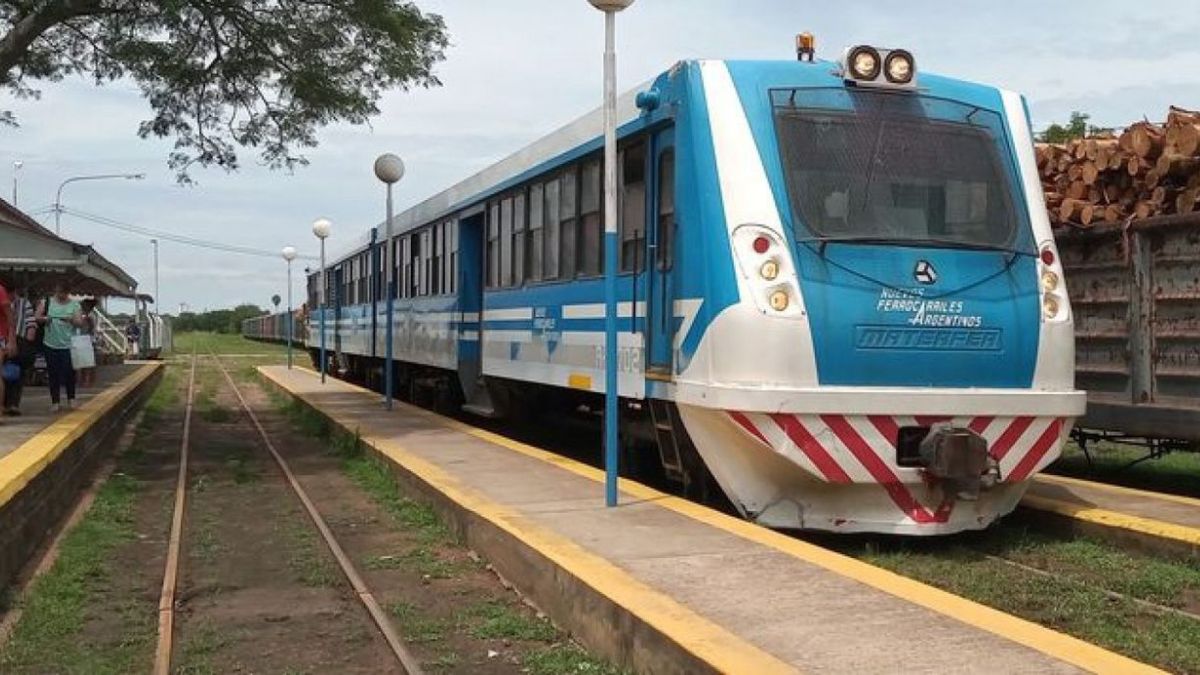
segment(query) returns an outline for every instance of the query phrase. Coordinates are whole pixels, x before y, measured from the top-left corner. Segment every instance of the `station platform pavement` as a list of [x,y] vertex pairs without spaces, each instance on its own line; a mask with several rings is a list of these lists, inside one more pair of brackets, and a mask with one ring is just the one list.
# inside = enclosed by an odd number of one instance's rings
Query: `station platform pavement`
[[26,386],[21,406],[22,416],[0,418],[0,589],[7,588],[54,529],[59,525],[98,464],[105,443],[121,428],[149,393],[162,368],[160,363],[127,363],[97,368],[95,385],[78,389],[75,409],[51,413],[48,389],[44,386]]
[[634,671],[656,673],[911,672],[915,673],[978,672],[983,673],[1158,672],[1150,667],[1082,641],[833,552],[622,479],[619,508],[605,508],[602,471],[397,401],[392,412],[382,411],[379,394],[330,378],[324,385],[312,371],[267,365],[258,369],[267,380],[351,434],[389,464],[398,480],[430,501],[497,572],[585,646]]
[[1035,478],[1021,503],[1023,507],[1056,515],[1076,522],[1084,528],[1117,535],[1147,546],[1200,557],[1200,499],[1143,490],[1042,473]]

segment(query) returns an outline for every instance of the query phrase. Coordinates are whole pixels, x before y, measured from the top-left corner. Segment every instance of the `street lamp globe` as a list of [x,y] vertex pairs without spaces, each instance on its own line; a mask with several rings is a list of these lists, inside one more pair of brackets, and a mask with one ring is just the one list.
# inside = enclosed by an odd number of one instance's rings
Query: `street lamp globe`
[[633,4],[634,0],[587,0],[591,5],[597,9],[604,12],[619,12],[627,8]]
[[285,246],[282,250],[282,256],[286,261],[290,262],[294,260],[297,256],[297,250],[292,246]]
[[405,167],[401,158],[394,154],[390,153],[381,154],[375,161],[374,166],[374,171],[377,178],[381,181],[388,184],[393,184],[401,180],[405,172]]
[[315,236],[322,240],[326,238],[330,235],[332,224],[330,220],[326,218],[319,218],[312,223],[312,231]]

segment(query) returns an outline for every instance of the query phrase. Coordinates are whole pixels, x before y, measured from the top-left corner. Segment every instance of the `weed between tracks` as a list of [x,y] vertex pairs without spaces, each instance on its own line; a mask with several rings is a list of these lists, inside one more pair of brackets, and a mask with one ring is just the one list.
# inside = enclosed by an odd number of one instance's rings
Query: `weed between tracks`
[[463,654],[449,647],[449,643],[469,639],[496,646],[486,658],[505,652],[514,668],[536,675],[558,675],[564,673],[615,675],[622,672],[585,652],[549,622],[513,596],[499,589],[495,577],[483,571],[487,565],[464,548],[432,507],[404,496],[386,465],[366,452],[356,436],[333,430],[325,419],[272,387],[264,388],[277,409],[284,413],[293,429],[304,436],[321,439],[339,462],[343,473],[389,516],[395,527],[410,536],[411,543],[404,549],[365,558],[363,568],[378,572],[391,571],[413,575],[424,585],[449,584],[432,604],[405,600],[392,603],[387,607],[403,639],[417,647],[426,667],[432,671],[474,672],[478,654]]
[[[985,531],[929,541],[870,537],[844,541],[820,541],[868,562],[1175,672],[1200,672],[1200,621],[1144,607],[1128,599],[1112,598],[1105,590],[1200,614],[1200,563],[1127,552],[1105,542],[1086,538],[1064,538],[1052,536],[1013,519]],[[1053,573],[1057,578],[1046,577],[1012,566],[1000,558]]]

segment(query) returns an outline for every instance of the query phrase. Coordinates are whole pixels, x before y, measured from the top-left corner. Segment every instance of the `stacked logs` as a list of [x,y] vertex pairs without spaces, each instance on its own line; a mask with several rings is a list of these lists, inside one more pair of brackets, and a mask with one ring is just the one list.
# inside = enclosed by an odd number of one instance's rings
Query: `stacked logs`
[[1200,112],[1171,106],[1166,123],[1137,122],[1120,133],[1104,132],[1062,143],[1036,143],[1035,152],[1051,222],[1056,227],[1089,227],[1098,222],[1121,222],[1164,214],[1200,211]]

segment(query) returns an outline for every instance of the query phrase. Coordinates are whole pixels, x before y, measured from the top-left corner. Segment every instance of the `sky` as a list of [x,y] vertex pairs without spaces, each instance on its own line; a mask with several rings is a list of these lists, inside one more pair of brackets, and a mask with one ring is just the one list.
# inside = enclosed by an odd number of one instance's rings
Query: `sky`
[[[320,215],[332,219],[331,254],[384,219],[384,191],[371,171],[375,156],[390,151],[403,157],[408,171],[395,190],[398,212],[472,174],[597,106],[601,95],[603,17],[584,0],[416,0],[421,9],[444,16],[452,44],[436,70],[441,88],[388,93],[380,103],[382,113],[367,126],[332,125],[319,132],[320,146],[306,153],[311,163],[290,173],[260,167],[252,150],[240,151],[241,171],[194,170],[194,186],[180,187],[166,164],[170,141],[138,139],[135,129],[150,111],[132,83],[119,82],[100,87],[81,77],[43,85],[39,100],[15,100],[0,92],[0,110],[13,110],[21,126],[0,129],[0,187],[9,199],[14,172],[18,182],[18,205],[53,228],[52,204],[59,182],[70,176],[103,173],[145,173],[145,180],[78,182],[64,188],[63,206],[142,227],[272,251],[291,244],[310,256],[318,250],[309,225]],[[700,57],[792,59],[794,34],[806,30],[816,34],[818,57],[833,59],[850,43],[907,48],[915,54],[919,69],[1017,90],[1028,97],[1036,129],[1067,118],[1072,110],[1087,111],[1100,126],[1120,126],[1144,117],[1162,120],[1169,103],[1200,109],[1200,14],[1190,0],[1172,3],[1090,0],[1084,12],[1074,3],[1025,0],[936,2],[927,0],[820,3],[809,0],[638,0],[617,22],[618,87],[623,90],[652,77],[680,59]],[[268,307],[272,294],[286,295],[286,267],[282,259],[237,255],[161,242],[159,306],[165,311],[216,309],[246,302]],[[62,236],[92,245],[137,278],[143,291],[154,293],[153,257],[148,237],[115,230],[64,213]],[[302,302],[304,260],[294,263],[295,304]]]

